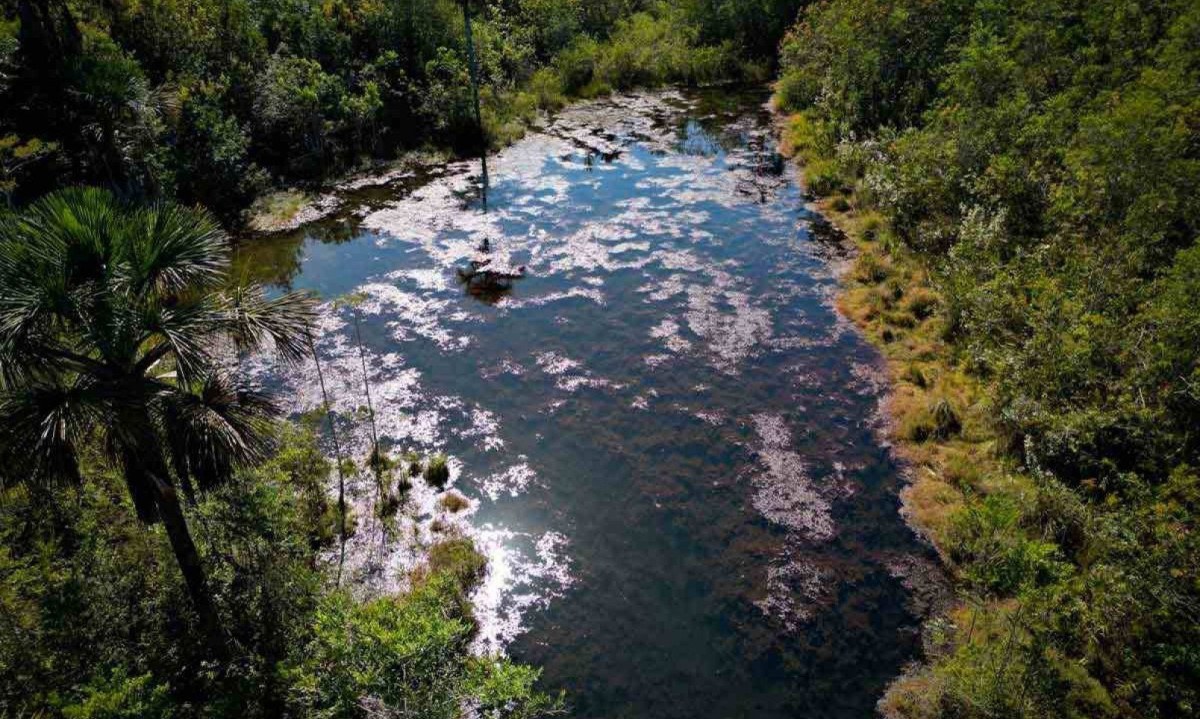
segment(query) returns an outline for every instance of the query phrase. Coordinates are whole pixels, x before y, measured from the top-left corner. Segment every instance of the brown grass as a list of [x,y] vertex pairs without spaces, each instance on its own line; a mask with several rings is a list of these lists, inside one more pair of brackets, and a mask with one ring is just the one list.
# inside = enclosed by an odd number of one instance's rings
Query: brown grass
[[[971,374],[944,339],[943,302],[920,259],[892,240],[886,219],[877,212],[860,209],[852,192],[840,203],[841,196],[817,201],[817,208],[854,243],[859,253],[845,274],[837,306],[879,350],[886,361],[891,381],[887,405],[891,416],[890,435],[897,453],[907,466],[910,482],[902,492],[903,512],[910,524],[933,544],[952,573],[955,568],[948,555],[952,520],[968,501],[993,492],[1025,497],[1033,494],[1032,479],[1014,469],[997,450],[1000,442],[988,408],[986,384]],[[942,616],[931,619],[926,631],[926,641],[945,642],[939,653],[952,647],[994,640],[1011,608],[1006,602],[990,602],[978,608],[959,603]],[[927,664],[913,668],[891,686],[879,705],[883,716],[936,716],[940,684],[945,679]],[[808,126],[801,122],[786,126],[785,140],[796,155],[809,162],[815,159],[797,139]]]
[[461,495],[455,492],[450,492],[439,499],[439,506],[443,509],[451,513],[456,513],[462,511],[470,506],[469,501]]

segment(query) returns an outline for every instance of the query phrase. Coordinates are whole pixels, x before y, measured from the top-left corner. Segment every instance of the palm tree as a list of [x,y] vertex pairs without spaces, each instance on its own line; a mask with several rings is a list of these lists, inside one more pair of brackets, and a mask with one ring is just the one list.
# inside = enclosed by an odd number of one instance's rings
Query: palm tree
[[257,287],[228,288],[229,246],[227,237],[207,211],[165,204],[134,209],[104,190],[77,188],[56,192],[0,225],[0,457],[26,470],[20,479],[42,488],[83,480],[77,458],[84,445],[102,447],[108,460],[121,469],[139,520],[147,524],[162,521],[192,602],[213,651],[223,655],[226,644],[200,557],[193,541],[175,488],[191,496],[228,478],[234,468],[256,461],[268,449],[271,400],[236,380],[221,360],[236,351],[272,347],[284,360],[298,360],[306,353],[305,328],[313,313],[309,299],[293,293],[269,300]]

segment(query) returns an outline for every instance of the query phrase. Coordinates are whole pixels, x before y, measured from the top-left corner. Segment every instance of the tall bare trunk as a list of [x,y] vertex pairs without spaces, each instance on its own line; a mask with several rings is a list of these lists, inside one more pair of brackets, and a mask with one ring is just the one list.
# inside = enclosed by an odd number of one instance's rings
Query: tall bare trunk
[[[162,521],[183,577],[193,608],[197,614],[210,651],[214,658],[225,660],[228,656],[228,648],[225,635],[210,591],[201,559],[190,532],[175,488],[166,480],[169,476],[165,459],[157,448],[157,441],[150,418],[146,414],[130,411],[122,420],[128,441],[122,453],[125,477],[137,506],[141,520]],[[143,512],[143,504],[149,502],[149,511]]]
[[308,337],[309,346],[315,362],[320,386],[328,420],[335,453],[335,460],[338,477],[339,546],[340,552],[338,570],[336,583],[339,587],[345,558],[345,547],[347,536],[344,470],[342,464],[342,459],[333,411],[324,380],[322,367],[310,331]]
[[378,439],[373,404],[370,392],[368,373],[365,358],[365,351],[362,343],[359,312],[357,307],[352,308],[355,327],[355,335],[362,368],[364,387],[366,396],[372,440],[372,458],[378,450]]
[[[464,19],[465,36],[469,65],[474,111],[477,127],[482,179],[483,186],[486,190],[488,183],[487,152],[487,140],[482,120],[479,86],[479,69],[474,46],[470,8],[470,0],[462,0]],[[484,200],[486,210],[486,194]]]
[[183,576],[193,607],[199,618],[208,644],[215,657],[222,659],[228,657],[228,649],[224,632],[212,598],[201,559],[192,538],[180,505],[177,493],[173,487],[157,476],[151,476],[162,521]]

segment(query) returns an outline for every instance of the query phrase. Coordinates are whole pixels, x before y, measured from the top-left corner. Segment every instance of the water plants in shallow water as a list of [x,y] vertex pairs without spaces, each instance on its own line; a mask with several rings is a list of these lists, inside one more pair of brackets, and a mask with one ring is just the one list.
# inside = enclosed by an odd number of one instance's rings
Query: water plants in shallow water
[[429,485],[440,489],[444,488],[450,478],[450,471],[448,459],[444,454],[437,454],[430,458],[424,469],[424,479]]
[[470,503],[465,497],[455,492],[450,492],[443,496],[438,502],[440,507],[451,513],[457,513],[469,507]]

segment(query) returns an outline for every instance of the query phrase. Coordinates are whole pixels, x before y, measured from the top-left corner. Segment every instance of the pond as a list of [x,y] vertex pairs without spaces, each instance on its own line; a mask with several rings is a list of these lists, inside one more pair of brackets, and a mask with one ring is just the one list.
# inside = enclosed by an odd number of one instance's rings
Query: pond
[[[453,469],[450,488],[470,505],[452,512],[439,492],[416,479],[398,521],[387,526],[373,515],[374,480],[354,477],[351,494],[359,515],[346,572],[360,592],[390,591],[427,544],[457,530],[474,536],[491,560],[489,575],[476,597],[481,626],[477,647],[543,666],[545,686],[565,689],[576,717],[868,717],[885,688],[920,651],[920,622],[936,560],[900,516],[901,473],[881,437],[879,407],[883,385],[878,356],[833,307],[844,249],[836,235],[807,205],[793,169],[776,154],[774,130],[763,91],[723,89],[632,94],[572,106],[489,161],[486,184],[477,161],[393,173],[374,185],[352,184],[330,199],[343,209],[296,232],[242,243],[238,271],[274,285],[315,291],[325,300],[315,342],[343,442],[361,465],[370,445],[362,369],[365,364],[381,442],[393,452],[445,452]],[[284,391],[298,413],[321,406],[315,366],[287,369],[261,365],[252,370]],[[357,296],[358,310],[336,299]],[[477,267],[496,274],[466,276]]]

